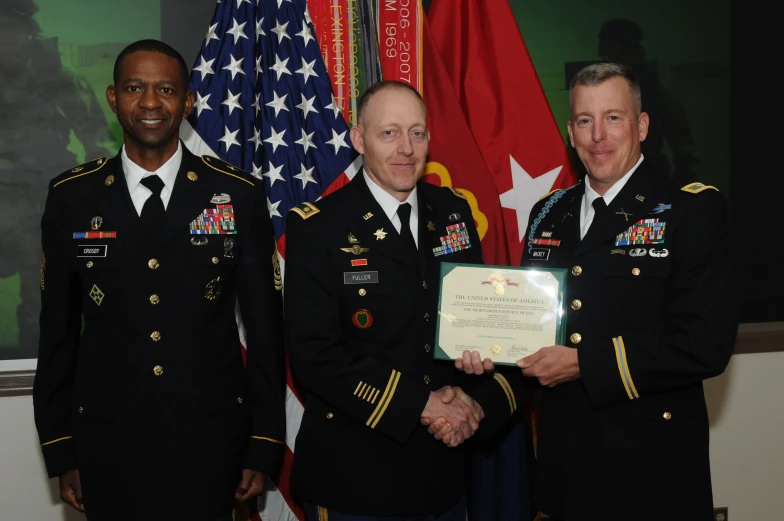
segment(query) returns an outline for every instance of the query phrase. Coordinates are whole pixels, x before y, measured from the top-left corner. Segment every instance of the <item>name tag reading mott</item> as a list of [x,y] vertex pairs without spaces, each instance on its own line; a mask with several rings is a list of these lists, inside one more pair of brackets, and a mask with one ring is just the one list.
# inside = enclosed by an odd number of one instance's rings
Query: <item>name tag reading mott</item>
[[108,245],[78,245],[78,257],[106,257],[107,253]]
[[354,284],[377,283],[379,282],[378,271],[364,271],[362,272],[344,272],[344,284]]

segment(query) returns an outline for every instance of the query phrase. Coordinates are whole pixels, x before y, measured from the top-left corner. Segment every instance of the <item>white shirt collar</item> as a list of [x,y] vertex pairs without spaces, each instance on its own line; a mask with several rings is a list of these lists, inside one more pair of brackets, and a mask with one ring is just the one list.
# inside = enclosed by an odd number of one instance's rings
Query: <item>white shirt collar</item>
[[169,193],[173,192],[173,188],[181,165],[183,154],[179,140],[177,150],[167,162],[154,172],[149,172],[135,163],[129,158],[123,145],[121,153],[121,159],[123,170],[130,193],[133,193],[140,183],[143,178],[152,174],[157,174],[163,182]]
[[412,208],[412,215],[418,217],[418,204],[417,189],[416,185],[406,200],[401,202],[378,185],[368,175],[364,168],[363,175],[367,185],[374,198],[381,207],[388,218],[392,222],[397,213],[399,205],[405,202],[409,203]]
[[[609,206],[613,199],[622,189],[636,170],[645,157],[641,154],[636,164],[620,179],[609,188],[602,197],[604,198],[605,204]],[[585,207],[591,208],[594,200],[601,196],[591,187],[590,178],[586,178],[585,195]]]

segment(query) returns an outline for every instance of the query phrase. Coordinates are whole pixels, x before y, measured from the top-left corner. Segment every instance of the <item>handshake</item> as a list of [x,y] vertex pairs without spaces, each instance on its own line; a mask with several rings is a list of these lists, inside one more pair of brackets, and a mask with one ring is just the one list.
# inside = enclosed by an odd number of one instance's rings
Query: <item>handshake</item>
[[431,392],[430,397],[421,416],[421,424],[428,427],[428,432],[450,447],[456,447],[472,436],[479,429],[479,424],[484,418],[483,408],[459,387],[445,386],[437,391]]

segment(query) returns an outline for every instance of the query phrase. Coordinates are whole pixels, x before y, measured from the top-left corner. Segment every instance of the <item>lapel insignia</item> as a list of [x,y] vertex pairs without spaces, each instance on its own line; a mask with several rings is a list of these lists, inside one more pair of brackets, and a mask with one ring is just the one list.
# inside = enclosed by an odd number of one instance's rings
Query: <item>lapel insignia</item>
[[428,231],[435,231],[435,227],[433,222],[431,221],[427,221],[427,227]]
[[208,282],[205,289],[205,298],[211,301],[217,299],[221,294],[220,276]]
[[99,306],[100,306],[105,296],[98,286],[94,284],[91,289],[89,295],[92,300]]
[[369,251],[369,248],[360,247],[358,244],[354,244],[351,248],[340,248],[342,252],[343,251],[347,253],[352,253],[355,255],[359,255],[368,251]]
[[111,186],[114,182],[115,179],[113,175],[108,175],[110,176],[107,176],[104,182],[105,184],[105,186]]
[[651,257],[660,258],[666,257],[670,254],[669,253],[668,249],[666,249],[656,250],[652,248],[649,250],[649,254]]
[[217,234],[237,234],[234,217],[233,205],[217,205],[217,208],[212,208],[204,209],[200,215],[189,224],[190,234],[194,235]]
[[212,204],[225,204],[229,203],[231,200],[230,194],[222,193],[220,194],[214,194],[211,199],[210,202]]
[[96,216],[91,219],[91,230],[95,231],[100,229],[102,225],[103,221],[102,217],[98,216]]
[[450,225],[446,227],[447,235],[440,237],[441,246],[432,249],[435,256],[439,256],[471,248],[470,237],[467,231],[465,223]]
[[353,244],[357,244],[361,242],[361,241],[356,238],[352,233],[349,233],[348,235],[348,239],[349,243]]
[[621,210],[621,211],[614,213],[617,215],[623,215],[625,219],[625,221],[628,221],[630,216],[633,214],[624,211],[622,207]]
[[370,211],[363,216],[363,219],[367,221],[368,220],[373,217],[373,215]]
[[658,214],[671,209],[671,204],[669,204],[659,203],[652,211],[652,213]]
[[193,171],[189,171],[187,174],[187,178],[191,181],[195,181],[194,182],[198,180],[198,175],[194,172]]
[[388,233],[383,231],[383,228],[381,228],[374,232],[374,236],[375,236],[377,240],[383,240],[386,236],[387,234]]
[[660,244],[664,242],[664,237],[666,226],[666,222],[661,221],[657,218],[652,219],[643,219],[638,221],[624,232],[616,236],[615,246],[622,246],[644,244]]
[[635,197],[635,199],[641,202],[643,202],[645,201],[645,197],[639,194],[638,193]]
[[449,220],[452,222],[456,222],[460,220],[461,219],[461,215],[458,213],[453,213],[449,215]]

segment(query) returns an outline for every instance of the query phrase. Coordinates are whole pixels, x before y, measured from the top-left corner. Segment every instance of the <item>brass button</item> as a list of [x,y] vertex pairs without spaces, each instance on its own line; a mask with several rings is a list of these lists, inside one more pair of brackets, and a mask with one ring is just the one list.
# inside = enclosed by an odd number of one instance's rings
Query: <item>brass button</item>
[[367,292],[366,291],[364,288],[360,288],[358,291],[358,294],[361,296],[365,296]]
[[672,416],[670,412],[664,412],[663,417],[666,420],[670,420]]
[[191,181],[195,181],[198,179],[198,175],[194,172],[193,171],[189,171],[187,174],[187,178]]
[[153,331],[150,336],[151,336],[151,339],[156,342],[160,340],[161,338],[161,333],[157,331]]
[[571,333],[570,339],[573,344],[578,344],[580,343],[582,339],[581,334],[577,333],[573,333],[572,335]]
[[163,373],[163,367],[159,365],[156,365],[153,369],[154,374],[157,376],[161,376]]
[[115,179],[113,175],[110,175],[105,178],[105,185],[107,186],[111,186],[114,182]]
[[212,259],[211,259],[213,264],[218,264],[219,262],[219,258],[217,257],[212,257]]
[[571,308],[575,311],[577,311],[581,309],[582,305],[581,301],[578,299],[574,299],[571,304]]
[[574,266],[571,271],[572,275],[575,276],[579,276],[582,274],[583,270],[581,267],[582,266]]
[[425,313],[424,315],[424,319],[426,322],[429,321],[429,313]]
[[425,281],[423,281],[422,284],[423,289],[427,290],[427,282]]
[[158,268],[159,266],[159,262],[154,258],[153,258],[148,261],[148,267],[153,270],[159,269]]
[[80,406],[78,409],[79,414],[82,414],[84,410],[84,408]]
[[641,273],[639,268],[633,268],[632,273],[635,276],[639,276],[640,274]]
[[94,265],[93,261],[89,261],[86,263],[86,267],[88,268],[92,268]]
[[152,305],[157,305],[160,301],[160,299],[158,295],[156,294],[154,294],[149,297],[149,300]]
[[326,418],[328,419],[332,419],[334,417],[333,413],[329,412],[326,414]]
[[429,384],[430,383],[430,379],[428,375],[425,375],[424,378],[424,382],[425,384]]
[[431,345],[429,344],[425,344],[424,348],[427,353],[429,353],[431,350]]
[[239,404],[242,404],[243,403],[243,399],[242,397],[238,397],[237,400]]

